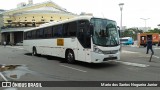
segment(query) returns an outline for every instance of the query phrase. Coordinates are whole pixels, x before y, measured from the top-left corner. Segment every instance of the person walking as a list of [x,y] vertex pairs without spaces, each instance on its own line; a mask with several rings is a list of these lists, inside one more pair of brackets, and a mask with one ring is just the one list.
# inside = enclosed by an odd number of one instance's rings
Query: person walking
[[153,39],[149,38],[147,40],[147,50],[146,54],[148,54],[149,48],[151,51],[153,56],[154,52],[152,48],[152,40]]

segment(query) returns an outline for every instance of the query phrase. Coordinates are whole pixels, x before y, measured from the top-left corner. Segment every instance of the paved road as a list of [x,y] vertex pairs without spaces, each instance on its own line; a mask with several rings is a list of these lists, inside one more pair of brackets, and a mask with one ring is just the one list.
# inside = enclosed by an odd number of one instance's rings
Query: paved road
[[[5,48],[1,46],[0,47],[0,64],[13,65],[22,65],[17,68],[11,71],[7,71],[1,72],[6,78],[7,80],[12,81],[65,81],[156,81],[160,81],[160,59],[156,57],[152,58],[152,62],[148,62],[150,54],[149,56],[144,53],[145,49],[146,48],[139,48],[135,47],[125,46],[122,49],[121,60],[117,62],[113,61],[105,63],[97,64],[91,64],[80,62],[75,63],[77,64],[69,64],[65,62],[65,59],[48,56],[32,56],[26,51],[21,47],[12,47],[8,46]],[[142,90],[142,88],[118,88],[120,87],[116,88],[108,88],[111,90],[129,90],[127,89],[134,90]],[[74,90],[76,89],[75,88],[45,88],[47,90],[65,90]],[[106,90],[106,88],[76,88],[77,89],[82,90]],[[156,56],[160,53],[160,49],[156,49],[155,52],[155,56]],[[44,90],[44,88],[30,88],[31,89]],[[18,90],[29,90],[26,88],[18,88]],[[143,88],[145,90],[149,90],[153,88],[151,88],[145,87],[147,88]],[[16,78],[10,77],[17,74]],[[159,90],[158,88],[154,88],[154,90]],[[0,80],[2,80],[2,77],[0,77]]]

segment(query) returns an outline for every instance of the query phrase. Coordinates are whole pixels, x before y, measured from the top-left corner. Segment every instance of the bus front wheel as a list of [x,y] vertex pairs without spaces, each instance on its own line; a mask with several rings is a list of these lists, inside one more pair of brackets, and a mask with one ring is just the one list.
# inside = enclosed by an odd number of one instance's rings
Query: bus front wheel
[[74,54],[72,50],[68,50],[66,54],[66,58],[68,63],[74,63],[75,62],[75,58]]
[[35,56],[37,55],[37,51],[35,47],[33,47],[32,51],[32,55]]

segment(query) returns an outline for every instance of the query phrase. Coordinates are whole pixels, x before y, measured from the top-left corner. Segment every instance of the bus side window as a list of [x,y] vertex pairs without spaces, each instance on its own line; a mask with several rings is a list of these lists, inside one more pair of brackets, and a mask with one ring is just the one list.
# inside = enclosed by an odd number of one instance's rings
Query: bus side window
[[58,34],[60,38],[63,34],[62,32],[63,28],[62,25],[58,25]]
[[70,22],[69,25],[69,32],[70,36],[76,36],[77,26],[77,22]]
[[62,25],[59,25],[55,26],[54,32],[54,36],[57,37],[61,37],[63,35],[62,30],[63,29]]
[[28,39],[27,38],[27,32],[24,32],[24,40]]
[[52,28],[52,37],[56,37],[54,35],[55,31],[55,27],[53,25]]
[[63,34],[64,32],[64,37],[70,36],[69,35],[69,29],[68,31],[69,24],[64,24],[63,27],[63,32],[64,30]]
[[31,39],[36,39],[36,30],[32,30],[34,31],[31,31]]
[[39,29],[35,31],[37,31],[37,33],[36,38],[39,39],[40,31],[40,29]]
[[54,26],[54,30],[53,28],[54,35],[52,36],[57,37],[58,31],[57,30],[57,26]]
[[39,38],[43,38],[44,32],[43,28],[42,30],[41,28],[39,31]]
[[31,31],[30,31],[28,32],[27,33],[27,39],[31,39]]
[[44,37],[47,38],[51,38],[52,36],[52,27],[47,27],[45,28],[44,29]]

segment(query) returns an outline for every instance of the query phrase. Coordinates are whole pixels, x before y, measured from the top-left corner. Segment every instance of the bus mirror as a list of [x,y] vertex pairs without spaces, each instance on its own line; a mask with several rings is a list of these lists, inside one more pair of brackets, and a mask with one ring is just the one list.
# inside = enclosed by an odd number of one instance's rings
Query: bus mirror
[[91,23],[90,25],[90,34],[93,35],[94,29],[93,25]]
[[119,36],[120,38],[121,34],[120,28],[121,27],[117,26],[118,34],[119,32]]

